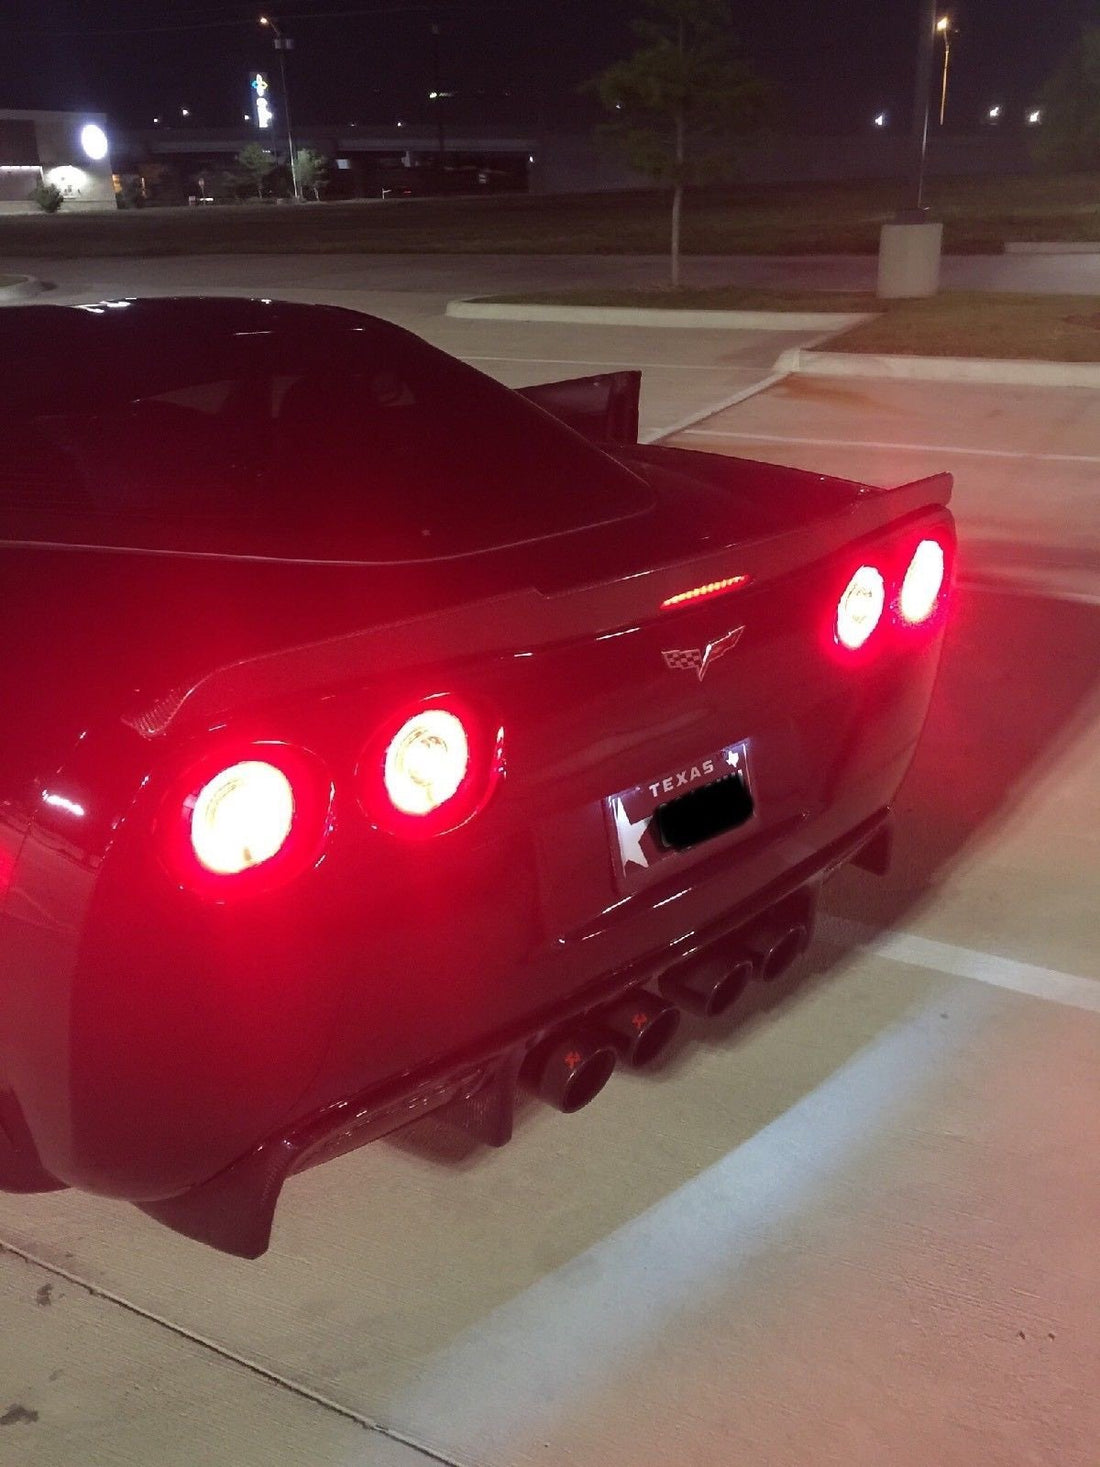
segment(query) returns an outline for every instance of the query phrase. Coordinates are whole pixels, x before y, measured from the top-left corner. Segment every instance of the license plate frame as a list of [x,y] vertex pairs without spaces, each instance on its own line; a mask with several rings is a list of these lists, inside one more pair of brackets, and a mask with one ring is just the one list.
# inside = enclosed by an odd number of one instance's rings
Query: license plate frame
[[[718,840],[754,825],[756,813],[749,740],[740,740],[726,745],[670,772],[607,797],[604,806],[615,876],[619,890],[632,891],[651,881],[668,862],[686,858]],[[661,827],[671,818],[659,819],[659,811],[735,777],[749,807],[742,818],[719,827],[700,838],[675,845],[662,838]]]

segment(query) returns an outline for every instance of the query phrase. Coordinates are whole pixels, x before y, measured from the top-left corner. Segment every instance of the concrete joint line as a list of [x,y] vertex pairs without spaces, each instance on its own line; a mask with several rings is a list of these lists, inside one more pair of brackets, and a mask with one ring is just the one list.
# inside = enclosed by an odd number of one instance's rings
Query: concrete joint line
[[0,1251],[83,1289],[91,1296],[113,1304],[127,1312],[198,1346],[228,1362],[242,1368],[269,1383],[350,1421],[367,1431],[374,1432],[421,1454],[426,1460],[444,1467],[467,1467],[457,1459],[445,1456],[419,1443],[393,1428],[385,1426],[371,1418],[220,1344],[213,1340],[142,1307],[111,1290],[89,1282],[74,1272],[0,1239]]

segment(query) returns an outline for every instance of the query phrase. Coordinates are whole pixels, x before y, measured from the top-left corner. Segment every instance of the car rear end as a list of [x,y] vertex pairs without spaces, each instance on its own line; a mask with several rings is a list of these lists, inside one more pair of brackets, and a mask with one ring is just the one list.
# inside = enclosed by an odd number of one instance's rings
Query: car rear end
[[[886,492],[761,465],[640,447],[614,451],[617,469],[588,458],[578,484],[563,467],[534,488],[509,534],[503,498],[445,506],[420,528],[390,512],[380,557],[323,544],[309,561],[271,555],[261,596],[249,556],[214,556],[186,643],[229,619],[279,622],[271,589],[305,610],[316,600],[342,607],[314,637],[268,634],[246,655],[211,657],[209,672],[147,692],[81,734],[24,841],[6,921],[25,1018],[6,1063],[46,1173],[70,1184],[131,1199],[179,1230],[245,1256],[264,1251],[281,1182],[293,1172],[435,1110],[493,1144],[508,1139],[515,1086],[525,1084],[566,1112],[593,1099],[618,1059],[644,1064],[670,1040],[681,1010],[707,1015],[726,1009],[750,976],[774,977],[808,942],[820,883],[842,861],[881,862],[891,802],[920,735],[938,662],[954,548],[947,476]],[[333,384],[312,380],[279,389],[314,419]],[[360,446],[337,444],[329,483],[359,472]],[[374,440],[407,463],[410,439],[394,418]],[[378,402],[403,406],[409,389],[386,380]],[[112,585],[136,562],[130,551],[108,562]],[[502,497],[515,479],[496,463]]]
[[52,1164],[66,1181],[135,1198],[174,1226],[239,1253],[263,1251],[279,1184],[288,1173],[438,1108],[490,1142],[508,1138],[513,1088],[524,1082],[566,1111],[592,1098],[619,1056],[648,1061],[671,1035],[679,1012],[721,1013],[751,976],[774,977],[808,942],[820,882],[844,860],[879,860],[892,799],[914,752],[936,674],[954,546],[943,479],[886,494],[848,493],[840,510],[812,525],[593,584],[580,572],[543,571],[544,586],[335,640],[309,656],[278,654],[218,674],[132,732],[133,773],[142,787],[98,872],[72,988],[71,1132]]

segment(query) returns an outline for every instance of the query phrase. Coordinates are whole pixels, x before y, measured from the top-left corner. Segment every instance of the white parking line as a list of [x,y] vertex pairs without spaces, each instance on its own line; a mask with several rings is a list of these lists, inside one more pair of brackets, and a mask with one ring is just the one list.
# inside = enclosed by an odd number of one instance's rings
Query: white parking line
[[826,940],[834,939],[847,946],[853,945],[887,959],[948,975],[968,979],[1051,1002],[1100,1014],[1100,981],[907,933],[880,933],[869,927],[843,919],[827,917],[822,922],[821,935]]
[[646,432],[639,440],[642,444],[657,443],[671,436],[692,431],[689,426],[765,391],[789,375],[785,372],[771,374],[750,384],[707,408],[697,411],[676,423]]
[[727,430],[693,428],[681,430],[686,435],[751,442],[805,445],[805,446],[916,452],[1006,459],[1089,464],[1100,464],[1100,456],[1003,450],[953,445],[936,445],[867,440],[834,439],[792,435],[778,435],[765,432],[742,432]]

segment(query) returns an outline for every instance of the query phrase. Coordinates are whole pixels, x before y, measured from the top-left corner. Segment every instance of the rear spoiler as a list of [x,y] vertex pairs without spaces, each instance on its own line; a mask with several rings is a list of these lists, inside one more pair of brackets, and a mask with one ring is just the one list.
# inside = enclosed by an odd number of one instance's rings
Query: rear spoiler
[[519,394],[566,424],[584,437],[598,444],[635,444],[638,440],[641,371],[624,370],[615,372],[570,379],[519,389]]
[[743,543],[718,547],[705,553],[605,582],[580,586],[556,594],[529,587],[274,653],[268,653],[220,668],[156,707],[126,721],[146,738],[158,737],[175,727],[207,727],[234,709],[260,699],[286,696],[367,676],[378,667],[420,668],[459,658],[499,655],[514,648],[519,627],[525,649],[534,649],[635,625],[640,617],[655,615],[669,596],[736,574],[757,587],[893,527],[902,529],[922,522],[952,524],[945,507],[953,487],[950,474],[939,474],[886,491],[838,480],[853,493],[848,503],[824,519]]

